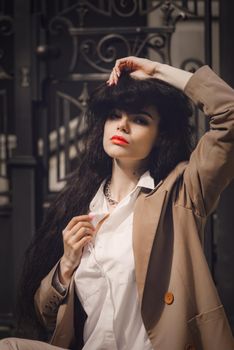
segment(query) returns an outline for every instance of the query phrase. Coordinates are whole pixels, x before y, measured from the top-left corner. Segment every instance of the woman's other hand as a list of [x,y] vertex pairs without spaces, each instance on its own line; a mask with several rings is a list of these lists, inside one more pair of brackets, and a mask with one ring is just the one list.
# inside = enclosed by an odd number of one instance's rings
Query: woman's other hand
[[174,86],[182,90],[184,90],[187,83],[193,74],[184,70],[173,67],[169,65],[156,62],[143,58],[131,56],[123,58],[117,60],[108,80],[107,83],[109,86],[117,84],[117,83],[122,71],[127,70],[132,77],[136,79],[140,79],[155,78],[165,81]]
[[68,285],[74,271],[78,266],[80,262],[83,250],[87,243],[91,241],[95,232],[95,230],[91,222],[93,216],[89,215],[80,215],[72,218],[66,227],[63,231],[63,237],[64,253],[60,261],[59,276],[60,282],[65,285]]

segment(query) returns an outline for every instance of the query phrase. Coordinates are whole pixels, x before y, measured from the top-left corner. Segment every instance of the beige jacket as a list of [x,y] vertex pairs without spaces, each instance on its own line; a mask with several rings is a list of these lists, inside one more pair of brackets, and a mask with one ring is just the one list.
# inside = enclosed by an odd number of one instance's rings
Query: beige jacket
[[[155,350],[183,350],[187,349],[212,350],[234,350],[234,344],[231,332],[222,306],[218,296],[203,253],[201,242],[203,238],[204,228],[207,216],[215,207],[222,191],[234,177],[234,91],[206,66],[199,69],[188,82],[185,92],[192,100],[202,108],[205,114],[210,116],[210,122],[211,130],[202,137],[188,163],[181,163],[152,191],[148,194],[143,193],[138,197],[134,213],[133,232],[133,245],[135,260],[136,281],[140,298],[142,318],[149,337]],[[51,282],[56,266],[42,282],[35,296],[35,304],[39,317],[48,329],[55,329],[50,343],[63,347],[71,347],[75,340],[74,309],[78,318],[83,308],[74,308],[75,293],[73,279],[66,297],[62,297],[52,286]]]

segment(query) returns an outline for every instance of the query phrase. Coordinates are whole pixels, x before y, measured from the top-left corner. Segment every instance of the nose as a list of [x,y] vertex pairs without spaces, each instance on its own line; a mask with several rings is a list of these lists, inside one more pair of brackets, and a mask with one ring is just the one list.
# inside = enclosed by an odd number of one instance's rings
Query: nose
[[127,115],[126,114],[122,114],[121,117],[118,122],[117,126],[117,130],[119,130],[123,132],[128,134],[130,130],[129,128],[129,124]]

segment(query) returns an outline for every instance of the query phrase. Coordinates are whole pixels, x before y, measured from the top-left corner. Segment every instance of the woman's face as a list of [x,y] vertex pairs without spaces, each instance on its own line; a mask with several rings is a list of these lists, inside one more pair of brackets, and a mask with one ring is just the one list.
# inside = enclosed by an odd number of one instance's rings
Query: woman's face
[[139,161],[146,159],[156,142],[159,132],[159,115],[155,107],[149,106],[150,107],[145,107],[137,113],[130,113],[119,110],[116,110],[108,116],[104,126],[103,146],[106,153],[112,158],[121,160],[124,159]]

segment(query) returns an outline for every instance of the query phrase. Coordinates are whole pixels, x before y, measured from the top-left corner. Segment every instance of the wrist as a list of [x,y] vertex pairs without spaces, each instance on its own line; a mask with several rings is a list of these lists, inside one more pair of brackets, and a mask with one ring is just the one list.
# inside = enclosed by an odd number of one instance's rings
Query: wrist
[[70,282],[72,276],[75,269],[75,266],[68,261],[65,257],[62,257],[60,261],[58,272],[59,276],[59,279],[61,283],[67,286]]
[[154,77],[167,82],[177,88],[183,91],[184,91],[185,87],[190,79],[193,75],[193,73],[165,64],[160,64],[156,63]]

